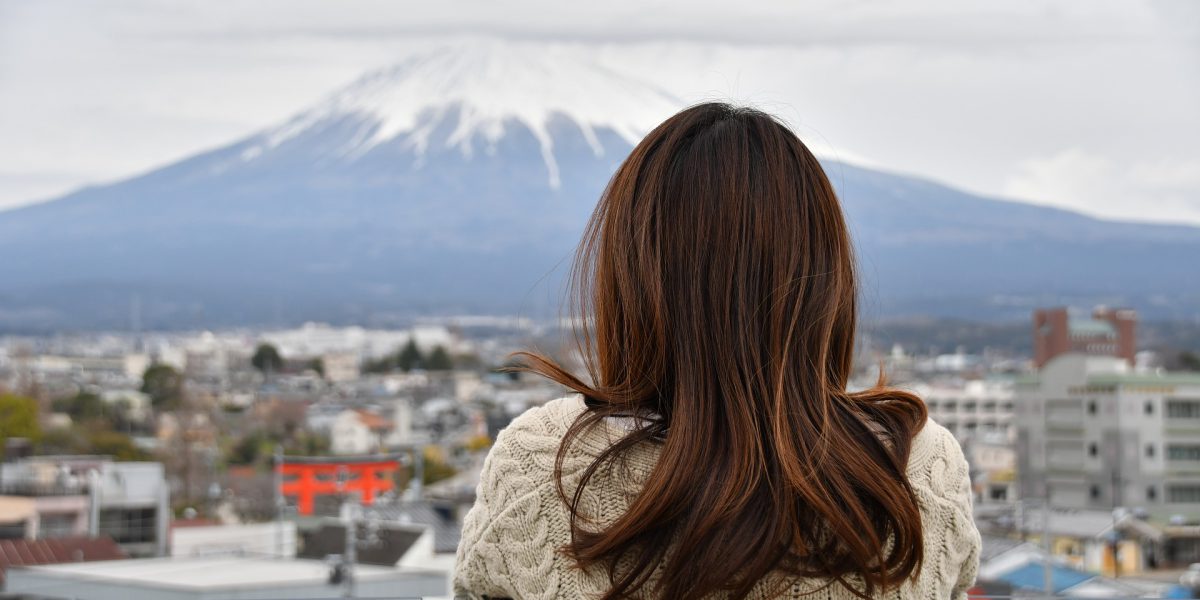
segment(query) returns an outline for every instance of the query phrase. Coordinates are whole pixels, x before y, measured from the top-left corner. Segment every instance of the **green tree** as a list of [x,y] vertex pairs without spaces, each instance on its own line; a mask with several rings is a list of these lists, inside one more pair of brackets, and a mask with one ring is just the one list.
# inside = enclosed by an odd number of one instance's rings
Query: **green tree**
[[409,341],[399,352],[396,358],[396,366],[406,372],[410,371],[415,368],[421,368],[424,363],[424,357],[414,339],[410,337]]
[[[445,457],[438,448],[432,446],[428,446],[422,449],[423,460],[423,474],[422,481],[424,485],[429,485],[450,478],[457,474],[457,470],[446,461]],[[407,484],[412,477],[412,473],[406,473],[404,479],[403,483]]]
[[262,431],[255,431],[239,439],[230,450],[228,462],[235,465],[253,465],[272,453],[273,440]]
[[37,445],[38,454],[52,455],[57,454],[89,454],[88,442],[76,427],[70,428],[51,428],[43,433]]
[[0,439],[17,438],[26,438],[35,442],[41,437],[41,431],[38,419],[38,406],[36,401],[30,398],[6,393],[0,393]]
[[290,456],[321,456],[328,455],[330,451],[331,445],[329,438],[320,434],[304,431],[299,431],[291,438],[285,441],[284,446],[284,454]]
[[279,372],[283,366],[283,360],[276,347],[268,343],[263,343],[258,345],[254,354],[251,360],[252,365],[258,370],[266,375]]
[[130,437],[124,434],[107,429],[89,429],[88,441],[90,448],[90,453],[112,456],[116,461],[141,461],[149,459],[149,455],[135,445]]
[[325,378],[325,368],[323,359],[318,357],[313,359],[308,362],[308,367],[317,373],[320,377]]
[[54,400],[51,407],[57,412],[63,412],[70,416],[73,421],[83,421],[103,418],[108,415],[108,407],[98,395],[87,391],[81,391],[75,395]]
[[1182,369],[1189,371],[1200,371],[1200,356],[1191,351],[1183,351],[1179,356],[1179,362]]
[[363,368],[366,373],[386,373],[391,371],[395,368],[396,354],[389,354],[381,358],[372,360],[368,360]]
[[154,409],[160,411],[176,410],[183,405],[183,376],[170,366],[160,363],[155,363],[148,367],[144,373],[141,391],[149,395]]
[[429,356],[425,362],[425,366],[428,370],[435,371],[453,370],[454,366],[454,362],[444,347],[439,345],[433,348]]

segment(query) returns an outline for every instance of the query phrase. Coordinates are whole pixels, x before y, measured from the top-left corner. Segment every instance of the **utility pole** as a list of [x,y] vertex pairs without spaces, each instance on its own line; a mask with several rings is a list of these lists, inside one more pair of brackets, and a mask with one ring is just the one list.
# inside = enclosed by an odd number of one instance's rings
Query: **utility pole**
[[355,588],[358,534],[357,528],[359,507],[355,499],[347,498],[342,506],[343,518],[345,529],[345,547],[343,555],[343,598],[355,598]]
[[283,482],[283,452],[282,445],[277,443],[274,450],[274,470],[273,479],[275,514],[275,553],[277,558],[285,557],[284,544],[284,534],[283,515],[286,501],[282,492]]
[[357,530],[358,506],[357,499],[345,492],[345,487],[349,474],[345,467],[339,467],[337,477],[339,491],[342,495],[341,516],[345,531],[344,548],[341,560],[341,566],[343,591],[342,598],[355,598],[355,569],[357,557]]
[[1048,598],[1055,595],[1052,563],[1053,559],[1050,537],[1051,499],[1049,449],[1049,402],[1043,398],[1042,407],[1042,445],[1043,463],[1042,467],[1044,499],[1042,503],[1041,542],[1045,555],[1043,563],[1043,581],[1044,591]]
[[1122,459],[1120,431],[1118,427],[1114,432],[1114,450],[1115,458],[1112,469],[1112,492],[1111,496],[1112,504],[1112,531],[1110,536],[1111,542],[1111,552],[1113,564],[1113,579],[1120,578],[1120,565],[1118,556],[1120,540],[1118,528],[1119,522],[1118,512],[1121,502],[1121,459]]
[[1046,495],[1042,509],[1042,541],[1043,549],[1046,555],[1043,567],[1044,590],[1047,596],[1051,597],[1055,594],[1054,585],[1050,536],[1050,500],[1049,485],[1047,481],[1046,490]]
[[423,495],[423,485],[425,465],[424,447],[418,443],[413,446],[414,470],[412,481],[413,501],[419,501]]

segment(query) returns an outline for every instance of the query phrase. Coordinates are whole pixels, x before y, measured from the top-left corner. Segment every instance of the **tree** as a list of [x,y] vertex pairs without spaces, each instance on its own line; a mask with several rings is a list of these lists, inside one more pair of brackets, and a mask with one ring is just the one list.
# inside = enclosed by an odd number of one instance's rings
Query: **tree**
[[154,409],[158,411],[166,411],[175,410],[181,407],[183,403],[183,376],[170,366],[160,363],[155,363],[148,367],[144,373],[141,391],[149,395]]
[[263,343],[258,345],[254,354],[251,360],[252,365],[258,370],[268,376],[272,373],[279,372],[283,366],[283,360],[275,346],[268,343]]
[[414,339],[410,337],[409,341],[399,352],[396,359],[396,365],[401,369],[406,372],[410,371],[415,368],[421,368],[424,363],[424,358]]
[[422,480],[424,485],[429,485],[454,476],[458,471],[446,461],[444,456],[436,448],[431,446],[423,448],[424,464],[423,475]]
[[37,452],[44,455],[67,454],[87,454],[91,453],[84,438],[75,426],[70,428],[51,428],[43,433],[37,445]]
[[395,368],[395,364],[397,355],[393,353],[385,356],[381,358],[367,361],[364,367],[364,371],[368,373],[386,373],[391,371]]
[[0,439],[17,438],[25,438],[36,442],[41,436],[41,431],[38,419],[38,405],[34,399],[12,394],[0,394]]
[[473,452],[477,452],[488,449],[492,445],[492,441],[490,437],[486,435],[477,435],[468,439],[464,446],[466,450]]
[[308,367],[317,373],[320,377],[325,378],[325,370],[324,363],[323,359],[318,357],[313,359],[308,362]]
[[149,454],[137,447],[129,436],[109,429],[89,429],[88,441],[90,448],[89,453],[112,456],[115,461],[143,461],[149,459]]
[[234,465],[253,465],[272,453],[273,440],[261,430],[247,434],[235,443],[229,451],[228,462]]
[[445,349],[445,348],[439,345],[434,348],[425,362],[425,366],[428,370],[439,371],[452,370],[454,367],[454,363],[450,356]]
[[52,407],[57,412],[63,412],[70,416],[74,422],[103,418],[108,415],[108,407],[98,395],[90,392],[81,391],[74,396],[53,400]]
[[1190,351],[1183,351],[1178,358],[1181,368],[1188,371],[1200,371],[1200,355]]

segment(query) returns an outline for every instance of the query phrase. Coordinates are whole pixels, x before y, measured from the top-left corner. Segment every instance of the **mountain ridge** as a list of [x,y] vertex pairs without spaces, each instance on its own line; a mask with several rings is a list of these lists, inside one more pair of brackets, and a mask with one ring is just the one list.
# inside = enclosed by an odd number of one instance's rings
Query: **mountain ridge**
[[[26,258],[0,262],[0,329],[118,328],[129,322],[129,306],[136,297],[146,326],[167,328],[312,320],[383,325],[433,313],[556,314],[564,270],[581,230],[610,176],[636,140],[633,129],[647,130],[682,105],[659,89],[606,70],[585,58],[532,52],[532,46],[506,49],[495,45],[420,56],[362,78],[304,112],[236,141],[118,182],[89,187],[53,200],[0,212],[0,253]],[[1195,318],[1200,301],[1200,283],[1186,257],[1200,252],[1200,227],[1105,221],[1070,211],[960,192],[937,182],[823,159],[854,230],[864,275],[866,311],[880,317],[923,315],[1011,320],[1042,304],[1129,304],[1156,316]],[[526,83],[507,97],[481,92],[507,81]],[[582,95],[592,104],[573,110]],[[427,94],[412,101],[386,100]]]

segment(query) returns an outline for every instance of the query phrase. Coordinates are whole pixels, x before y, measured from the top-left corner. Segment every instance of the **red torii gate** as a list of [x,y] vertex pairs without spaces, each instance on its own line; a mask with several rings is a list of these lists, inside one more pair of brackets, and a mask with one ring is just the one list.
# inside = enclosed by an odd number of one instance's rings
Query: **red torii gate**
[[313,515],[314,502],[317,495],[340,495],[358,492],[360,501],[365,505],[371,505],[380,493],[391,491],[395,488],[394,476],[400,465],[398,455],[370,455],[364,456],[329,457],[284,457],[276,463],[278,493],[285,497],[294,497],[299,515]]

